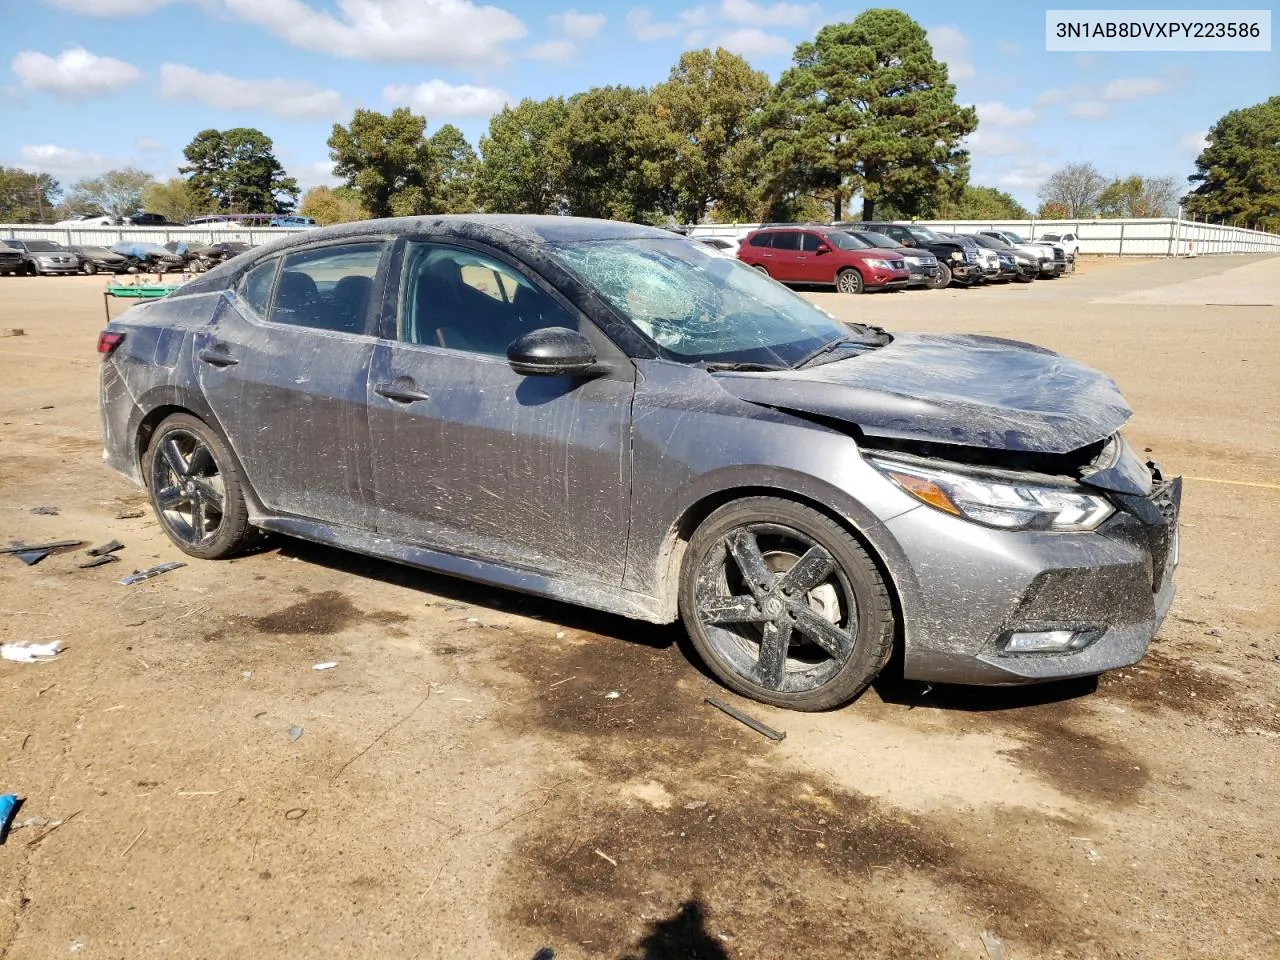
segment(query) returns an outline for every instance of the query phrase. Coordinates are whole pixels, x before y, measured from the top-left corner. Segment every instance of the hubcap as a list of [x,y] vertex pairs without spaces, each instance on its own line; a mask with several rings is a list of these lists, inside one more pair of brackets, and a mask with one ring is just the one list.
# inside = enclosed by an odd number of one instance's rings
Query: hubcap
[[204,544],[216,537],[222,524],[225,511],[225,486],[211,451],[202,439],[187,430],[174,430],[165,434],[153,463],[152,483],[160,516],[168,530],[179,540],[192,546]]
[[698,612],[706,636],[719,657],[742,677],[759,686],[782,693],[801,694],[822,687],[838,673],[854,650],[857,631],[857,610],[851,586],[830,552],[810,537],[782,524],[761,523],[735,528],[710,550],[703,562],[698,581]]
[[841,275],[840,280],[840,285],[843,292],[851,293],[856,292],[859,286],[858,277],[852,273],[847,272]]

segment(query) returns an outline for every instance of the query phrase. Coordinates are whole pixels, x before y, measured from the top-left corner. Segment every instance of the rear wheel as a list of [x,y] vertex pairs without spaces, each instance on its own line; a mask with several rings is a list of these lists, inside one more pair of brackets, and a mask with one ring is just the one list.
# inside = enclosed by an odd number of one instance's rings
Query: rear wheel
[[768,276],[768,271],[766,267],[762,264],[752,265],[754,269]]
[[696,531],[687,551],[682,574],[680,609],[692,642],[709,668],[725,685],[745,696],[780,707],[810,711],[828,709],[844,704],[865,689],[889,659],[893,638],[893,615],[885,582],[861,544],[833,520],[807,506],[776,498],[761,497],[737,501],[715,511]]
[[845,268],[838,273],[836,279],[836,286],[839,292],[847,294],[860,294],[864,292],[864,281],[859,271],[853,268]]
[[220,559],[241,553],[258,542],[259,532],[250,525],[240,476],[228,449],[219,435],[201,420],[188,414],[176,414],[164,420],[153,434],[144,459],[144,473],[153,507],[167,535],[184,553],[204,559]]

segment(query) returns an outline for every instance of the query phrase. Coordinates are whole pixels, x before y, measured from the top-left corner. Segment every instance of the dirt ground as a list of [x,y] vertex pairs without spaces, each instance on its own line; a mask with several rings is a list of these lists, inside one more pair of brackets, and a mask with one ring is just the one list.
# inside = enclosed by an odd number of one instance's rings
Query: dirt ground
[[[0,557],[0,642],[61,638],[67,650],[49,664],[0,663],[0,789],[26,798],[0,854],[0,959],[99,958],[531,957],[544,946],[560,957],[646,960],[869,957],[1275,958],[1280,955],[1280,601],[1280,374],[1280,257],[1086,264],[1076,276],[1024,286],[858,296],[810,294],[833,313],[898,329],[975,331],[1041,342],[1116,377],[1136,412],[1127,435],[1186,481],[1180,596],[1146,660],[1098,681],[1009,691],[918,686],[887,678],[845,710],[802,716],[744,703],[710,682],[690,655],[679,628],[657,628],[287,541],[236,562],[198,562],[131,588],[117,582],[128,571],[181,557],[145,509],[145,496],[101,464],[96,413],[96,335],[102,324],[101,279],[0,278],[0,335],[0,376],[0,533],[5,538],[123,540],[122,563],[82,570],[83,552],[58,554],[33,567]],[[788,734],[775,745],[704,705],[704,696],[720,695]]]

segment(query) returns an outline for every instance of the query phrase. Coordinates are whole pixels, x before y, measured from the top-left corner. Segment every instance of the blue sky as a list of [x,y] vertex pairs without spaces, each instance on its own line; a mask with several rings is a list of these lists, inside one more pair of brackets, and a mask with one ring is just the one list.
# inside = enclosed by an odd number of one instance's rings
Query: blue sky
[[[183,147],[199,129],[254,125],[274,139],[280,160],[304,187],[332,181],[325,143],[333,122],[346,122],[355,106],[384,110],[405,104],[428,117],[431,131],[447,121],[460,127],[474,144],[501,103],[573,92],[604,84],[650,85],[663,80],[683,49],[723,44],[775,78],[789,65],[792,49],[824,24],[850,19],[872,4],[816,0],[646,0],[296,0],[26,0],[8,7],[0,52],[0,163],[47,171],[65,183],[128,163],[165,177],[175,175]],[[1047,173],[1067,162],[1090,161],[1107,174],[1188,175],[1206,128],[1229,109],[1257,103],[1280,90],[1277,53],[1047,53],[1044,48],[1045,6],[1013,0],[976,0],[970,4],[900,3],[928,31],[937,56],[947,62],[961,102],[976,104],[982,123],[972,142],[972,182],[1006,189],[1030,206]]]

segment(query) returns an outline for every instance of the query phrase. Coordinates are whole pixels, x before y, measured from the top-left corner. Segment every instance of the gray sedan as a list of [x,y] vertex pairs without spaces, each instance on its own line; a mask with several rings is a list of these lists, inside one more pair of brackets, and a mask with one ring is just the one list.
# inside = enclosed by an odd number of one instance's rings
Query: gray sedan
[[980,336],[891,334],[869,325],[843,325],[759,272],[665,231],[621,223],[556,217],[462,216],[369,221],[310,231],[257,250],[111,322],[101,336],[101,415],[108,463],[148,489],[160,525],[186,554],[214,560],[247,550],[266,530],[663,624],[682,618],[698,652],[727,687],[765,702],[806,711],[834,707],[858,695],[899,648],[907,678],[997,685],[1092,674],[1138,661],[1172,602],[1180,484],[1138,456],[1117,432],[1131,414],[1112,380],[1040,347]]

